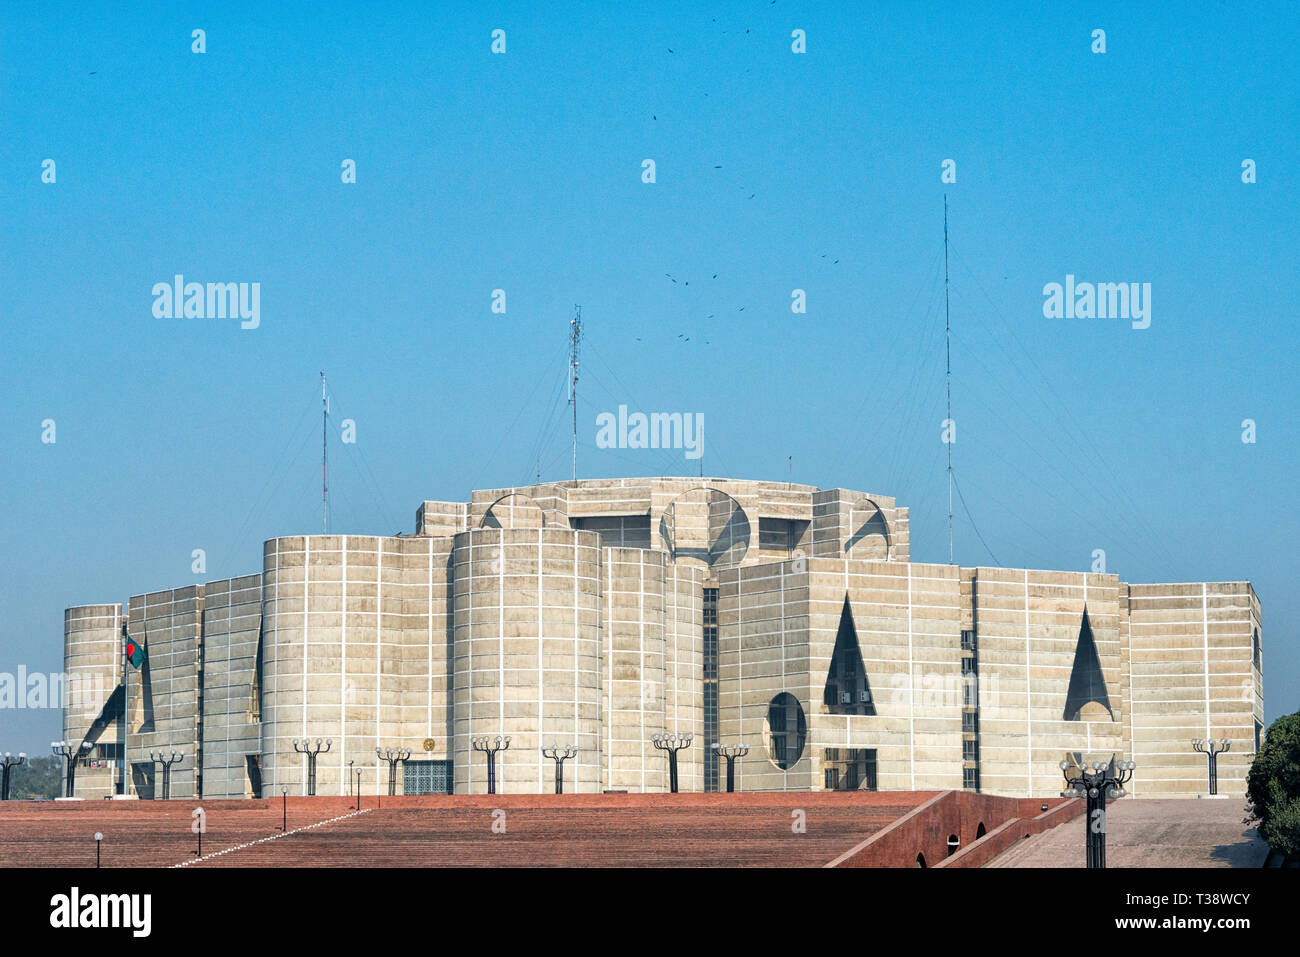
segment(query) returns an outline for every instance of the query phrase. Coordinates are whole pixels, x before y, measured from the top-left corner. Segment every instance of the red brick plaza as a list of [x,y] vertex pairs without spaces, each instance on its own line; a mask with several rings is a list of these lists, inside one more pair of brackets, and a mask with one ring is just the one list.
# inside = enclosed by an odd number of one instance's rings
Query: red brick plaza
[[[922,856],[926,866],[979,867],[1021,839],[1078,816],[1082,801],[1047,801],[1005,798],[955,791],[647,794],[362,797],[360,811],[349,797],[289,797],[283,809],[281,800],[14,802],[0,805],[0,867],[95,867],[95,832],[102,833],[101,867],[381,867],[794,866],[917,867]],[[204,808],[206,827],[200,860],[191,817],[195,808]],[[949,838],[955,834],[960,848],[950,853]],[[280,828],[287,811],[287,833]]]

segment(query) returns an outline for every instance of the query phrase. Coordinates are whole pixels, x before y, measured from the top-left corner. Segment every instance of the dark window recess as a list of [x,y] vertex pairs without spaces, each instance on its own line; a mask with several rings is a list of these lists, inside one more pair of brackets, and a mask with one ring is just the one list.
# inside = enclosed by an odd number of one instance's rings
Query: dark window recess
[[825,784],[826,790],[877,790],[877,749],[824,749],[823,754]]
[[962,675],[972,675],[977,673],[977,665],[975,659],[967,657],[961,659],[961,671]]
[[963,740],[963,761],[978,762],[978,743],[974,740]]
[[847,594],[843,606],[836,641],[825,684],[823,701],[829,713],[852,715],[875,715],[876,711]]
[[972,630],[961,630],[961,649],[971,651],[976,650],[976,643],[975,632]]
[[1091,703],[1100,704],[1114,719],[1088,613],[1084,608],[1066,699],[1062,720],[1069,721],[1080,721],[1083,707]]
[[978,768],[963,768],[963,788],[970,790],[979,790],[979,772]]
[[977,729],[977,717],[975,711],[965,710],[962,714],[962,731],[965,733],[974,733]]
[[769,757],[781,770],[788,770],[800,760],[805,747],[807,732],[805,715],[798,701],[792,694],[782,692],[769,703],[768,714],[769,746]]
[[703,681],[704,731],[703,754],[707,757],[704,761],[704,791],[715,792],[719,790],[719,774],[718,761],[713,759],[713,746],[718,740],[718,588],[704,588],[702,606]]

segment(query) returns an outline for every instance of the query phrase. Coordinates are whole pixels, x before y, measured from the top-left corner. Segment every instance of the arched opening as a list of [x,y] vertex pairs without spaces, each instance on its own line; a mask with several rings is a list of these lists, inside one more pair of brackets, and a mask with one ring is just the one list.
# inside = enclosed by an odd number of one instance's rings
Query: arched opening
[[784,692],[775,696],[769,703],[766,722],[769,759],[781,770],[787,770],[796,764],[802,756],[806,741],[806,719],[800,703],[793,695]]
[[980,821],[977,828],[976,835],[976,841],[983,837],[986,833],[986,828],[984,822]]
[[947,840],[947,855],[950,856],[958,850],[960,846],[960,838],[955,834],[950,834]]
[[843,552],[856,558],[870,558],[890,560],[892,541],[888,521],[882,508],[871,498],[864,496],[850,506],[849,517],[849,535],[843,546]]
[[674,561],[685,560],[719,570],[741,564],[748,550],[751,536],[750,524],[744,510],[735,499],[718,489],[699,486],[678,496],[662,513],[659,526],[659,537]]
[[923,853],[918,853],[916,860],[916,866],[923,869],[927,867],[927,865]]
[[511,492],[494,501],[485,511],[479,525],[482,528],[540,528],[546,525],[544,513],[540,507],[527,496],[521,493]]

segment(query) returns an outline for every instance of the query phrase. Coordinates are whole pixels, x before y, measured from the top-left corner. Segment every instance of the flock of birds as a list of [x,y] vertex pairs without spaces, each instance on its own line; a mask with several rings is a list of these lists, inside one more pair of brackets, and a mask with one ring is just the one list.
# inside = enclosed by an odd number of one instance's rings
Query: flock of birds
[[[683,279],[680,283],[678,279],[670,273],[665,273],[665,277],[674,285],[679,285],[684,288],[691,285],[690,280]],[[675,338],[684,344],[692,341],[692,336],[680,332]],[[756,199],[757,191],[750,192],[745,186],[739,187],[742,192],[749,192],[748,200]],[[702,339],[705,345],[711,345],[710,339],[697,335],[696,339]],[[716,318],[715,313],[709,313],[703,317],[709,321]],[[825,260],[832,259],[829,253],[822,253],[820,259]],[[742,305],[735,310],[737,314],[744,313],[746,307]],[[722,164],[715,164],[713,170],[723,170]],[[838,265],[840,260],[836,258],[831,261],[830,265]],[[657,114],[651,113],[651,120],[658,122]],[[675,51],[671,48],[667,48],[667,53],[675,55]],[[713,273],[710,280],[717,280],[718,273]],[[635,342],[643,342],[642,337],[635,337]],[[744,34],[750,34],[752,30],[746,29]],[[770,0],[770,5],[774,5],[777,0]],[[723,30],[721,34],[726,35],[728,31]],[[717,24],[717,19],[713,18],[712,22]],[[703,95],[707,97],[709,95],[706,91]]]

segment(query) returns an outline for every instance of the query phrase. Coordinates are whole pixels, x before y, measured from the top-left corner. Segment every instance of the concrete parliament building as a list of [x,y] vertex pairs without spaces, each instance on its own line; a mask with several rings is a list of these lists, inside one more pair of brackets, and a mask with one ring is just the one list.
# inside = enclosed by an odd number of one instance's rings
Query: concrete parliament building
[[[256,574],[132,596],[126,604],[82,605],[65,611],[65,674],[110,690],[65,709],[64,738],[89,745],[76,773],[77,796],[162,796],[157,751],[183,754],[171,771],[171,797],[232,798],[307,793],[307,762],[291,743],[306,738],[333,741],[317,758],[317,794],[348,794],[350,768],[361,768],[365,793],[387,793],[388,767],[375,748],[409,747],[412,757],[398,769],[398,793],[486,793],[487,764],[470,739],[509,734],[511,745],[497,756],[497,792],[544,793],[554,788],[554,765],[540,750],[552,744],[580,749],[564,767],[565,792],[667,792],[667,761],[650,740],[657,733],[692,733],[695,740],[678,758],[683,791],[721,790],[726,780],[710,744],[747,743],[751,752],[735,764],[738,790],[969,789],[1014,797],[1059,795],[1062,758],[1122,756],[1138,762],[1130,792],[1137,797],[1190,797],[1207,791],[1206,757],[1191,750],[1192,738],[1231,738],[1218,763],[1219,792],[1241,795],[1263,722],[1259,601],[1249,581],[1130,585],[1109,574],[912,563],[907,509],[886,496],[773,482],[694,478],[631,478],[566,482],[474,492],[470,502],[423,502],[411,536],[309,535],[270,539]],[[139,670],[124,661],[128,636],[147,651]]]

